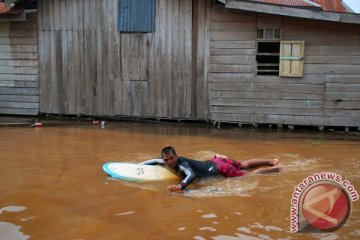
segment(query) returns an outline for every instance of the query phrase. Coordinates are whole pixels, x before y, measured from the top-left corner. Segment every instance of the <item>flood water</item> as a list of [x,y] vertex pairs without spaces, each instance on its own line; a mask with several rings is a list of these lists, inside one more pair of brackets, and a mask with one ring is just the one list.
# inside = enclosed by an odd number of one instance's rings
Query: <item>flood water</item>
[[[40,128],[0,128],[0,239],[166,239],[360,239],[360,201],[352,202],[352,213],[345,225],[333,232],[310,232],[290,233],[290,214],[291,200],[294,189],[304,178],[318,172],[334,172],[346,179],[360,192],[360,135],[350,135],[343,133],[296,132],[243,129],[237,128],[218,129],[201,124],[149,123],[110,122],[103,128],[89,124],[54,126],[44,126]],[[237,159],[264,158],[278,158],[283,166],[283,172],[260,175],[251,175],[235,178],[221,178],[205,179],[192,184],[189,192],[172,194],[166,191],[167,185],[178,182],[138,183],[129,183],[109,178],[102,170],[102,165],[109,161],[130,162],[139,162],[147,159],[159,157],[160,150],[167,145],[174,146],[179,155],[203,161],[218,153]]]

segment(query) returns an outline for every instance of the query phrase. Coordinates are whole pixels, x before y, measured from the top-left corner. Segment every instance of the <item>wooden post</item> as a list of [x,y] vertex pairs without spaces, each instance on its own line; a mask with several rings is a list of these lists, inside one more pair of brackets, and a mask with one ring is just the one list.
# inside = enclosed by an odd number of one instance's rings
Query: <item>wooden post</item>
[[214,127],[216,126],[217,122],[215,121],[212,122],[212,123]]

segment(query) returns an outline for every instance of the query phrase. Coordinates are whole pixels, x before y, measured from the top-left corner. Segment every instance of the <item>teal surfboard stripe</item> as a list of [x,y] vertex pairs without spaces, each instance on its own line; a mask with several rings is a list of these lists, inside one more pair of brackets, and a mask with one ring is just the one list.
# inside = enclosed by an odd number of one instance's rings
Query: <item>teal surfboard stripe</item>
[[121,175],[115,173],[111,170],[109,169],[108,165],[113,164],[113,162],[110,162],[103,165],[103,170],[109,175],[114,178],[115,178],[123,180],[132,181],[139,181],[139,180],[132,178],[125,177]]

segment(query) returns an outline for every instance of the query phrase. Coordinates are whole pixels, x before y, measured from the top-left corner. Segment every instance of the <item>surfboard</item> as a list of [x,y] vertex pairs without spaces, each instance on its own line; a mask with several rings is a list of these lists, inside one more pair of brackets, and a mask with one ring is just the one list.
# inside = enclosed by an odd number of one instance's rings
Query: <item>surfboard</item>
[[156,181],[167,180],[178,179],[177,175],[172,172],[164,167],[160,165],[144,165],[132,163],[110,162],[103,165],[103,170],[109,175],[114,178],[129,181]]

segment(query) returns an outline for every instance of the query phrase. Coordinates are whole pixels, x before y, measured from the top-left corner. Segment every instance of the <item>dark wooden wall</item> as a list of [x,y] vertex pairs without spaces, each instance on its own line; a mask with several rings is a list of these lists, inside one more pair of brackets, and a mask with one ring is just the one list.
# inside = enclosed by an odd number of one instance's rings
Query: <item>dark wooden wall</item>
[[208,46],[206,26],[207,10],[210,2],[205,0],[160,0],[156,1],[155,33],[120,33],[117,29],[117,0],[39,0],[39,63],[40,87],[40,111],[49,113],[99,115],[188,119],[208,119],[207,50]]
[[[209,26],[210,42],[210,62],[209,71],[210,119],[217,122],[254,123],[330,126],[360,126],[360,34],[359,25],[307,20],[269,15],[231,11],[224,9],[223,5],[219,4],[211,9]],[[272,76],[256,76],[256,27],[263,28],[281,27],[282,31],[282,40],[305,40],[305,55],[304,76],[299,78]]]
[[37,19],[37,13],[30,13],[26,15],[26,21],[10,21],[10,17],[5,21],[0,21],[0,114],[36,115],[39,111],[38,69],[38,42]]

